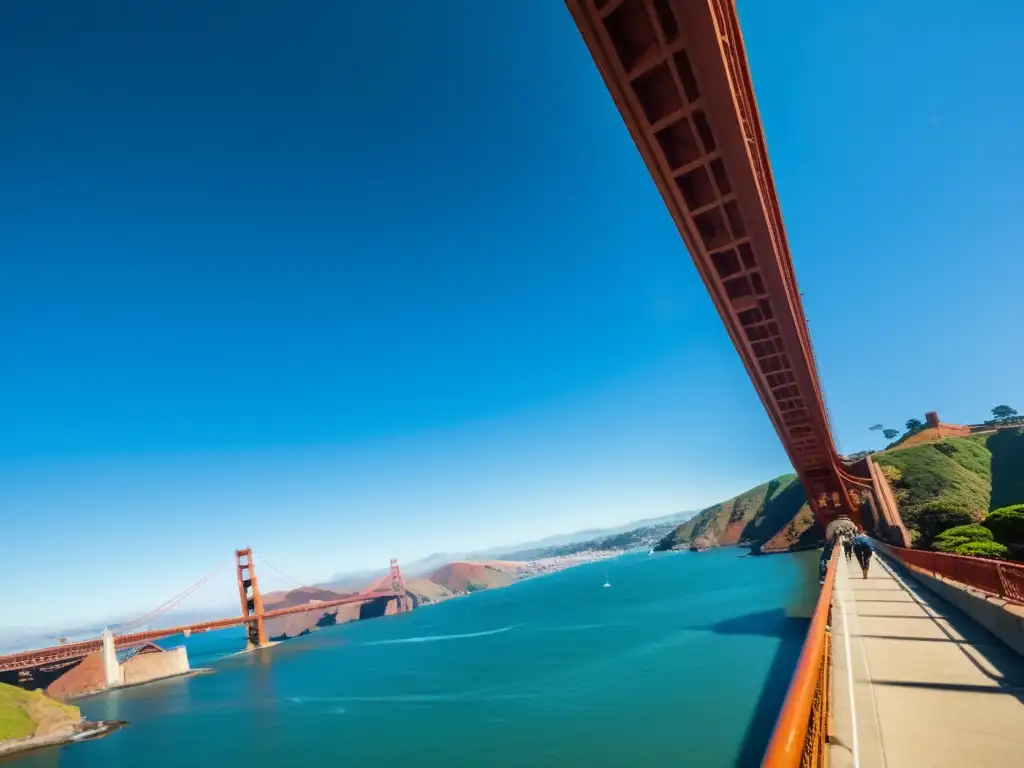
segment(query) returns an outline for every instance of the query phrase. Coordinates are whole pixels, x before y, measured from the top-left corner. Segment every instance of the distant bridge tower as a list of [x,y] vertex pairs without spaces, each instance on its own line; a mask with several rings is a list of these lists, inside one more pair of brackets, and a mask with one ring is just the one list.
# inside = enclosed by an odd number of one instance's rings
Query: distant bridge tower
[[256,575],[251,548],[236,550],[236,558],[237,576],[242,613],[242,617],[253,617],[246,623],[247,635],[247,645],[249,649],[266,645],[268,641],[263,617],[264,609]]
[[398,613],[404,612],[410,609],[408,598],[404,582],[397,559],[392,558],[390,562],[390,569],[392,588],[397,597],[396,604]]

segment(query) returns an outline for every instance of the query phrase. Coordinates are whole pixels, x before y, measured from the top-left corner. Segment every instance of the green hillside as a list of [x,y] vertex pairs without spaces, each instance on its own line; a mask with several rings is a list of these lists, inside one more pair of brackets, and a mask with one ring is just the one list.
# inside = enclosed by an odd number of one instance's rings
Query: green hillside
[[940,441],[877,453],[874,457],[893,487],[904,522],[917,544],[927,544],[936,531],[933,518],[943,510],[961,510],[969,514],[972,521],[979,522],[992,510],[1024,502],[1024,429],[1004,429],[993,434],[944,439]]
[[771,551],[803,548],[821,543],[821,533],[814,527],[803,489],[794,474],[787,474],[762,484],[737,496],[703,510],[690,520],[682,524],[655,545],[655,551],[734,545],[749,546],[757,550]]
[[34,735],[41,726],[47,728],[66,723],[74,723],[80,721],[80,714],[77,708],[49,698],[39,691],[26,691],[20,688],[0,683],[0,743],[7,739],[22,738]]

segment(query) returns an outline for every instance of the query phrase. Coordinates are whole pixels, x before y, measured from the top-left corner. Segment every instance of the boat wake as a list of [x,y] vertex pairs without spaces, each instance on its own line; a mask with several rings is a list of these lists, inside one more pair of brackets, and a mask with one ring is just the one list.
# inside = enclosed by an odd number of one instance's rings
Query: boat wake
[[392,639],[368,642],[362,645],[370,646],[434,642],[481,637],[499,634],[509,631],[521,625],[519,623],[502,628],[472,633],[441,635],[420,636],[405,638]]
[[624,626],[627,626],[621,623],[592,623],[590,624],[578,624],[556,625],[545,627],[537,627],[539,631],[556,633],[565,632],[579,632],[601,630],[603,631]]

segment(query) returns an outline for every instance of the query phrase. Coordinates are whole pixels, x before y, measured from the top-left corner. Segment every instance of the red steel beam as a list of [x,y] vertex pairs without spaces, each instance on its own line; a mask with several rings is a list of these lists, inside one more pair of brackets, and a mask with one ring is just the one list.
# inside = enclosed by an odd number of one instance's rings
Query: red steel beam
[[666,205],[793,466],[803,484],[816,519],[824,526],[841,513],[859,524],[858,495],[850,492],[865,482],[848,473],[836,451],[777,198],[734,3],[729,0],[565,0],[614,101]]

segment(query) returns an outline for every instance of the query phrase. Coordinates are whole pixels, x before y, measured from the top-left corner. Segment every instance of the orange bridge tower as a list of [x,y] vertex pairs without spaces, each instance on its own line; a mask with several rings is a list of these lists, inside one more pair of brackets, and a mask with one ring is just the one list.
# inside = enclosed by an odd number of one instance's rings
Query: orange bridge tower
[[251,619],[246,623],[247,635],[247,647],[250,649],[266,645],[268,641],[263,617],[264,609],[256,575],[251,548],[236,550],[236,558],[237,576],[241,606],[242,616]]
[[401,613],[410,610],[407,593],[404,582],[397,559],[392,558],[390,562],[390,571],[392,588],[396,596],[396,612]]

